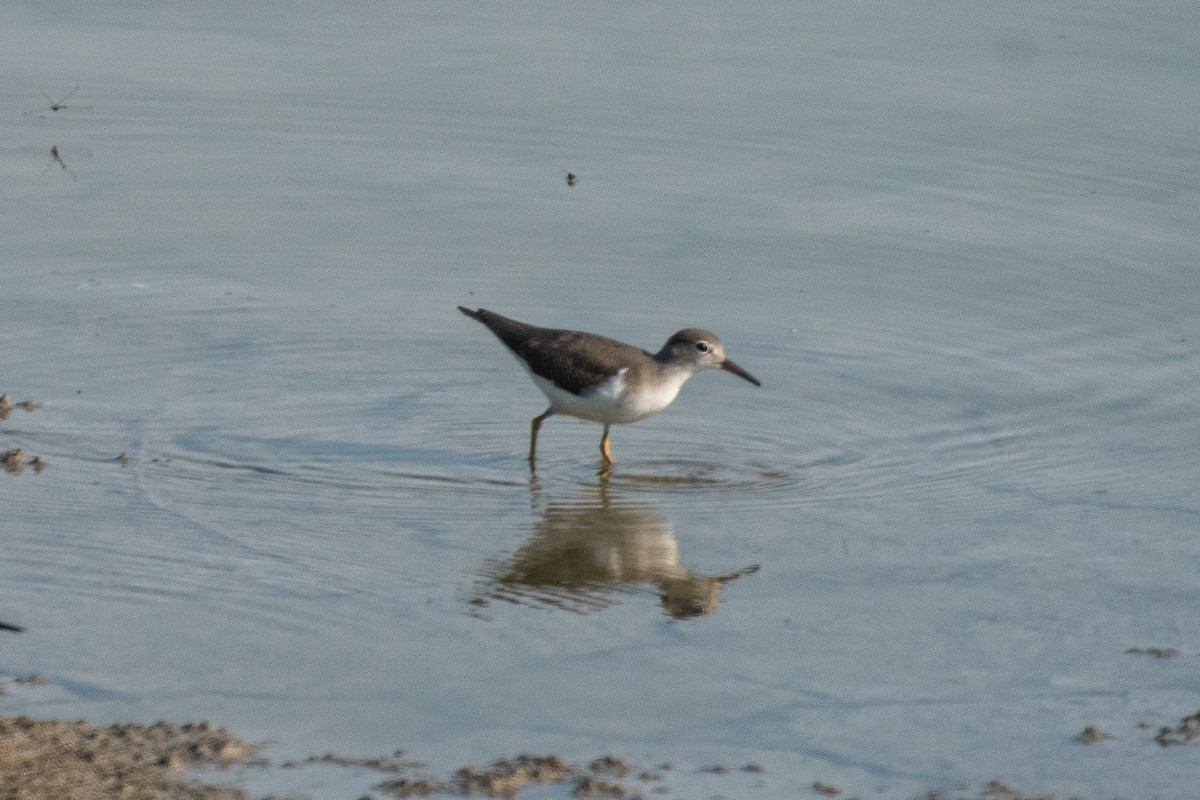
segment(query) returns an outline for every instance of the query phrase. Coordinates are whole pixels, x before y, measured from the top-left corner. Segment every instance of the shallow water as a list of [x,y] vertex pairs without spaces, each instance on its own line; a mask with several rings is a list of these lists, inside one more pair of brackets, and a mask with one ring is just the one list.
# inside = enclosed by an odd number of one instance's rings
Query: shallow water
[[[0,650],[0,677],[40,672],[53,686],[9,690],[0,712],[110,721],[209,718],[249,738],[272,739],[276,759],[329,751],[375,756],[402,747],[439,770],[527,751],[677,763],[672,786],[683,794],[791,795],[819,780],[863,797],[902,798],[1001,778],[1029,792],[1183,798],[1193,790],[1194,751],[1154,745],[1154,730],[1196,710],[1198,388],[1197,16],[1184,4],[957,9],[864,5],[845,10],[758,7],[729,21],[716,6],[662,4],[586,9],[522,5],[454,12],[438,6],[198,11],[109,7],[102,15],[20,7],[0,32],[4,354],[0,391],[46,404],[0,421],[0,447],[45,457],[48,469],[4,478],[0,618],[28,628]],[[712,328],[763,389],[718,373],[698,376],[665,413],[613,431],[614,473],[597,476],[599,426],[555,417],[543,425],[536,481],[523,460],[529,421],[545,401],[489,333],[453,307],[481,305],[537,324],[593,330],[652,349],[684,325]],[[240,776],[254,790],[357,798],[378,776],[306,770]],[[768,768],[743,787],[693,772],[701,766],[753,762]],[[1072,737],[1093,723],[1117,737],[1087,748]],[[1132,647],[1176,646],[1173,660],[1125,654]]]

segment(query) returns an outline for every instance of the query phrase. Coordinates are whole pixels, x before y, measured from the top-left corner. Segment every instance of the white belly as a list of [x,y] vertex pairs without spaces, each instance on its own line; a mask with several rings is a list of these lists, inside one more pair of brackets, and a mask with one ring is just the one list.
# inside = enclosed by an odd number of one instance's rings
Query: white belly
[[548,398],[555,413],[564,414],[607,424],[624,424],[640,421],[663,409],[674,400],[689,374],[670,376],[669,380],[650,390],[628,391],[624,379],[627,370],[621,370],[613,378],[582,395],[576,395],[561,389],[550,381],[530,372],[532,379]]

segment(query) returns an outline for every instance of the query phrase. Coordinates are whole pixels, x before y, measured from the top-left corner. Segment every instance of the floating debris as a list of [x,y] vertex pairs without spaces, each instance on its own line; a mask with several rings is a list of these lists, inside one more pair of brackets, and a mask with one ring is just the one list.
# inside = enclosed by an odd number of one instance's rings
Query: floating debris
[[418,778],[409,778],[405,777],[386,781],[376,786],[376,789],[397,798],[427,797],[432,795],[449,793],[453,790],[447,782],[434,779]]
[[1087,726],[1076,738],[1080,743],[1090,745],[1106,740],[1114,738],[1112,734],[1101,729],[1095,726]]
[[37,674],[27,674],[29,675],[18,676],[13,678],[13,683],[25,685],[47,685],[50,683],[49,679]]
[[0,460],[6,473],[13,475],[20,475],[28,464],[34,471],[39,473],[45,469],[47,462],[38,455],[29,460],[22,448],[16,448],[0,453]]
[[[954,795],[954,800],[1057,800],[1057,796],[1051,795],[1025,795],[1013,786],[998,780],[991,780],[984,788],[980,794],[969,796]],[[938,791],[932,791],[923,796],[923,800],[951,800],[951,796]],[[1075,796],[1071,796],[1068,800],[1084,800]]]
[[360,758],[337,754],[331,752],[321,755],[311,755],[302,761],[290,761],[280,764],[282,768],[291,769],[310,764],[328,764],[346,767],[364,767],[387,773],[398,773],[427,767],[426,763],[407,760],[403,759],[405,751],[397,749],[392,756]]
[[29,412],[39,409],[43,406],[42,402],[31,400],[26,400],[14,403],[8,394],[0,394],[0,420],[8,419],[11,412],[14,408],[19,408]]
[[1181,654],[1179,649],[1172,647],[1155,647],[1147,648],[1131,647],[1123,651],[1127,654],[1142,655],[1146,655],[1161,659],[1177,657]]
[[25,453],[21,448],[16,448],[0,454],[0,459],[3,463],[4,469],[8,474],[17,475],[23,471],[25,464]]
[[579,778],[572,792],[572,796],[576,798],[618,798],[622,799],[631,797],[628,791],[618,783],[591,776],[586,776]]
[[617,757],[611,755],[607,755],[596,759],[590,763],[589,768],[593,773],[613,775],[621,779],[630,773],[632,767],[625,761]]
[[1167,726],[1161,727],[1154,740],[1163,747],[1188,744],[1200,736],[1200,710],[1190,715],[1183,717],[1175,728]]

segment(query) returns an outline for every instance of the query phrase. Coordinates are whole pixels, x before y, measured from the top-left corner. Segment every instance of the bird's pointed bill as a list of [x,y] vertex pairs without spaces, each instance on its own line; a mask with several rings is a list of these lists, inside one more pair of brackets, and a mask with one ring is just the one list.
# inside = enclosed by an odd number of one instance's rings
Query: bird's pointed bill
[[721,369],[732,373],[746,380],[756,386],[761,386],[761,382],[755,378],[731,360],[725,359],[720,365]]

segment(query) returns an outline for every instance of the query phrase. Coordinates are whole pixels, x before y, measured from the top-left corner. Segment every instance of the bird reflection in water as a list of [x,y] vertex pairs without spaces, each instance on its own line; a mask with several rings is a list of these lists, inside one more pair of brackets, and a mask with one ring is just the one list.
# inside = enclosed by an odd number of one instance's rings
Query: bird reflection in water
[[77,181],[75,174],[67,165],[61,156],[57,145],[53,145],[50,150],[51,161],[43,171],[44,175],[52,166],[56,165],[71,178],[72,181]]
[[36,157],[39,162],[45,161],[40,175],[64,173],[72,181],[78,181],[77,177],[71,166],[74,161],[81,159],[85,160],[91,157],[91,151],[86,148],[74,145],[68,147],[52,144],[48,150],[42,146],[30,146],[21,148],[23,153]]
[[722,575],[705,575],[679,565],[679,547],[671,522],[649,507],[601,503],[594,505],[548,505],[529,540],[509,559],[490,562],[480,571],[481,585],[470,603],[484,607],[494,600],[533,606],[550,606],[581,614],[597,611],[619,603],[621,598],[653,587],[658,592],[664,612],[681,620],[715,613],[723,585],[760,569],[756,564]]

